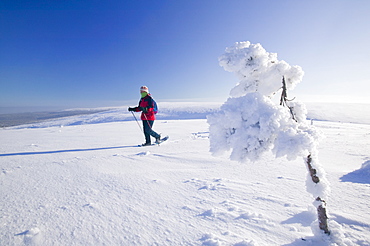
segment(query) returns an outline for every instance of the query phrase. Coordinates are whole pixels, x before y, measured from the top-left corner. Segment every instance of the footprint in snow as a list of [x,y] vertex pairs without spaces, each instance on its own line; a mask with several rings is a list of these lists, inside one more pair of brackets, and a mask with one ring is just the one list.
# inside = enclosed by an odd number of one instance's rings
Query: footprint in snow
[[135,155],[139,156],[146,156],[150,154],[150,152],[148,151],[143,151],[145,152],[141,152]]
[[222,183],[222,179],[220,178],[215,178],[210,181],[205,180],[193,179],[184,181],[184,183],[190,183],[195,185],[198,186],[198,190],[217,190],[220,188],[226,189],[226,186]]
[[216,211],[213,209],[209,209],[211,210],[208,210],[198,215],[198,216],[207,217],[216,217]]
[[84,205],[81,207],[92,209],[97,209],[98,207],[98,205],[94,203],[88,203]]
[[194,140],[197,139],[208,139],[209,137],[209,132],[199,132],[195,133],[192,133],[192,137]]
[[215,235],[211,234],[205,234],[198,240],[202,241],[202,245],[207,246],[216,246],[221,245],[221,243],[217,237]]
[[24,236],[24,238],[23,240],[25,245],[41,245],[41,236],[40,229],[36,227],[33,228],[25,231],[18,234],[15,234],[15,236]]
[[4,175],[9,174],[16,170],[16,169],[20,169],[22,167],[20,166],[12,168],[5,169],[7,168],[2,168],[1,174]]

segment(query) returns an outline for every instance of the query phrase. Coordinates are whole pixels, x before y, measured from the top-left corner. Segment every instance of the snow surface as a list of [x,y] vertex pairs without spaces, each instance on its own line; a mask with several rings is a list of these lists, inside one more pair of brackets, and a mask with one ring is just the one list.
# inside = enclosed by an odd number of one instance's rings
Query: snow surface
[[[158,104],[161,110],[154,125],[154,130],[170,136],[169,140],[160,146],[136,147],[145,140],[138,126],[125,107],[95,114],[71,117],[34,124],[0,129],[0,160],[0,245],[244,245],[331,245],[321,237],[314,236],[310,225],[316,218],[316,211],[311,210],[312,197],[306,190],[307,169],[301,158],[289,162],[286,158],[276,158],[271,154],[265,152],[256,163],[249,162],[243,163],[230,161],[227,154],[215,157],[210,154],[209,131],[205,115],[216,110],[219,105],[202,103]],[[334,114],[339,107],[328,105],[316,111],[313,124],[326,136],[321,142],[319,148],[319,159],[326,171],[331,190],[327,205],[330,221],[335,221],[341,235],[331,235],[333,245],[370,245],[370,216],[369,211],[370,167],[370,122],[350,123],[362,121],[349,112]]]

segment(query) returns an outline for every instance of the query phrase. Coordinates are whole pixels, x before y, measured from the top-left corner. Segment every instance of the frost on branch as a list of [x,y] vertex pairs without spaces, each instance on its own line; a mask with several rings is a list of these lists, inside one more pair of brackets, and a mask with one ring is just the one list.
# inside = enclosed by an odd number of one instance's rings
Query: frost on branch
[[[294,159],[299,156],[307,156],[310,149],[314,148],[315,142],[320,136],[315,130],[310,128],[305,124],[300,124],[292,120],[289,110],[278,105],[274,105],[270,99],[258,93],[250,93],[244,96],[236,98],[229,98],[222,106],[220,112],[208,116],[208,122],[210,126],[210,144],[211,152],[215,155],[219,155],[227,151],[231,150],[230,159],[242,162],[248,159],[252,161],[258,160],[262,153],[270,150],[278,157],[287,156],[288,159]],[[299,120],[305,117],[299,114],[296,116]],[[306,112],[301,108],[300,113]]]
[[302,80],[303,72],[299,66],[291,66],[284,61],[278,61],[276,53],[269,53],[259,44],[252,44],[248,42],[240,42],[227,49],[225,53],[219,59],[220,65],[227,71],[234,72],[241,81],[230,91],[231,97],[224,103],[219,113],[208,116],[208,122],[210,126],[210,137],[211,151],[215,156],[231,149],[231,159],[236,161],[257,160],[263,152],[271,150],[277,157],[287,156],[288,159],[294,159],[299,156],[307,156],[310,151],[315,148],[315,143],[319,136],[315,130],[306,125],[306,118],[307,110],[303,104],[295,102],[290,102],[291,111],[286,107],[275,105],[271,99],[276,92],[281,91],[283,77],[287,91],[291,89]]
[[270,97],[281,88],[281,80],[283,76],[285,76],[286,84],[288,90],[293,89],[302,79],[304,73],[300,66],[291,66],[284,61],[278,61],[276,53],[269,53],[259,44],[252,44],[248,41],[246,42],[237,42],[234,46],[227,48],[225,53],[219,59],[219,63],[226,71],[233,72],[236,74],[240,81],[231,91],[230,94],[233,97],[240,97],[252,92],[258,92],[263,95]]
[[[234,72],[241,81],[230,91],[230,98],[221,106],[221,110],[207,117],[210,128],[210,151],[215,155],[220,155],[227,151],[231,152],[230,159],[242,162],[248,160],[255,161],[259,159],[264,152],[271,151],[277,157],[286,156],[289,161],[299,157],[307,157],[306,162],[309,173],[307,184],[307,189],[315,198],[314,204],[317,208],[319,227],[326,234],[330,234],[326,212],[326,200],[329,190],[324,171],[320,167],[317,156],[317,143],[321,136],[312,125],[307,124],[306,118],[307,110],[303,104],[289,101],[287,97],[287,90],[293,89],[302,79],[304,71],[298,66],[291,66],[284,61],[278,61],[276,53],[269,53],[259,44],[252,44],[248,42],[240,42],[227,49],[224,55],[219,58],[220,65],[227,71]],[[273,103],[272,98],[279,90],[281,94],[280,106]]]

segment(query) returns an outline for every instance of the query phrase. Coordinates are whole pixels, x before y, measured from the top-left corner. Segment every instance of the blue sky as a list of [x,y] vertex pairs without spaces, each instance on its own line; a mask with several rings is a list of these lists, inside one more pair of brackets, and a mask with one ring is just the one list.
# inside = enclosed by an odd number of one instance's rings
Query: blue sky
[[370,38],[370,1],[350,0],[321,1],[271,0],[221,0],[117,1],[82,0],[68,1],[30,1],[4,0],[0,4],[0,106],[45,106],[78,107],[119,106],[125,102],[139,99],[139,87],[146,84],[155,98],[162,101],[171,99],[196,101],[202,98],[225,101],[231,88],[237,83],[237,77],[218,66],[218,57],[224,53],[225,48],[239,41],[248,41],[261,44],[267,51],[277,53],[279,60],[284,60],[291,65],[300,65],[305,72],[304,80],[289,94],[300,96],[304,99],[340,99],[354,101],[367,97],[370,90],[369,48]]

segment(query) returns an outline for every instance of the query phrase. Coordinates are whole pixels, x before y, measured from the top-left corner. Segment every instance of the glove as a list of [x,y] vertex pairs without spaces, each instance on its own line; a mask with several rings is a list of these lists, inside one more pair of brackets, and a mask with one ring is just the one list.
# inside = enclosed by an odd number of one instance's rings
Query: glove
[[148,111],[148,108],[144,107],[141,107],[141,111],[145,113],[149,112]]
[[135,108],[133,108],[129,107],[128,110],[129,111],[135,111]]

